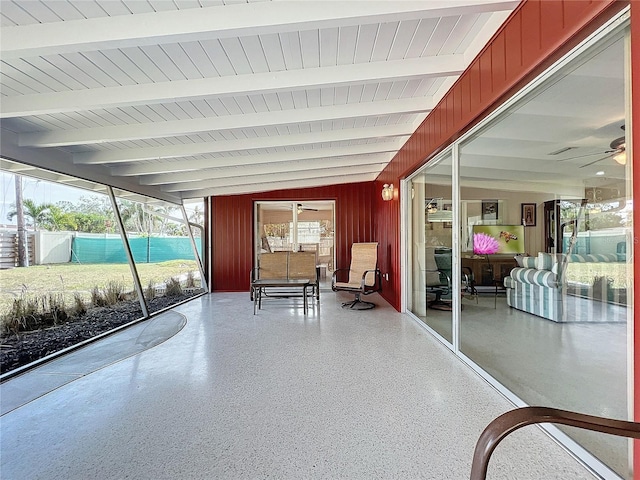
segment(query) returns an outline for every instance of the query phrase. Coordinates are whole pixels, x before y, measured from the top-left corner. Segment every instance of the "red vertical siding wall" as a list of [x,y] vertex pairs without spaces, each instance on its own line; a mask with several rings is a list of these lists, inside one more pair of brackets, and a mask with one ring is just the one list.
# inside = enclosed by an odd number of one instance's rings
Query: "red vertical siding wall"
[[212,197],[212,209],[210,219],[213,231],[212,291],[249,291],[249,273],[253,265],[253,210],[254,200],[292,200],[301,201],[324,200],[335,200],[336,204],[335,247],[336,265],[340,267],[349,265],[351,244],[355,242],[375,241],[373,221],[374,195],[372,182],[360,183],[289,190],[283,190],[243,195]]

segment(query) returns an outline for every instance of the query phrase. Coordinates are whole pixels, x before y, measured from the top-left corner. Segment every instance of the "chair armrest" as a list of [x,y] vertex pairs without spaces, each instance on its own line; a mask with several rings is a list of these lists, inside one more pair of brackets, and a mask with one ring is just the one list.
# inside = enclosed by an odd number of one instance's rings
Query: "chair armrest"
[[451,278],[446,272],[442,270],[438,270],[441,276],[444,276],[446,279],[447,283],[445,292],[443,292],[444,295],[448,295],[451,291]]
[[561,424],[598,432],[630,438],[640,439],[640,423],[611,419],[547,407],[523,407],[508,412],[492,420],[480,436],[475,448],[470,478],[472,480],[485,480],[487,472],[489,460],[496,447],[507,435],[520,428],[531,424],[546,423]]
[[361,279],[361,284],[360,289],[364,292],[367,287],[365,284],[365,281],[367,274],[373,272],[375,278],[373,286],[368,287],[376,291],[380,290],[382,286],[381,281],[381,274],[380,270],[376,268],[377,269],[365,270]]
[[259,272],[260,268],[259,267],[255,267],[250,270],[250,275],[251,283],[259,278]]
[[464,267],[463,265],[462,269],[462,273],[463,277],[466,281],[474,281],[474,277],[472,269],[469,267]]
[[337,269],[333,271],[331,284],[332,290],[336,291],[335,290],[334,287],[337,280],[338,271],[339,272],[348,271],[350,270],[346,268],[340,268],[342,269]]

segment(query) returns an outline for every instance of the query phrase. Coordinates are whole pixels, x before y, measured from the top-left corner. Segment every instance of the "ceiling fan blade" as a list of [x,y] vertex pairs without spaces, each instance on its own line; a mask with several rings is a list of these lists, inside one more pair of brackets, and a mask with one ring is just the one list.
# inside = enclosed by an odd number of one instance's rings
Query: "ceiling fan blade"
[[589,154],[587,154],[576,156],[571,157],[558,160],[558,162],[561,162],[571,160],[588,157],[598,155],[606,154],[614,152],[614,150],[607,150],[605,151],[597,152]]
[[583,165],[578,168],[584,168],[588,166],[592,165],[608,158],[611,158],[611,155],[607,155],[598,159]]
[[318,209],[304,206],[303,204],[297,204],[297,208],[300,210],[307,211],[318,211]]

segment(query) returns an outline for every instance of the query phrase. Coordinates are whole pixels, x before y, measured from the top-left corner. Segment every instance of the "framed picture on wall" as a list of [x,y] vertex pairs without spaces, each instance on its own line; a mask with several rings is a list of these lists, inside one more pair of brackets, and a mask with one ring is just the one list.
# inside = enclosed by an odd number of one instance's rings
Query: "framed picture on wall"
[[521,203],[521,212],[522,224],[525,226],[536,226],[536,203]]
[[482,220],[498,220],[498,200],[482,200]]

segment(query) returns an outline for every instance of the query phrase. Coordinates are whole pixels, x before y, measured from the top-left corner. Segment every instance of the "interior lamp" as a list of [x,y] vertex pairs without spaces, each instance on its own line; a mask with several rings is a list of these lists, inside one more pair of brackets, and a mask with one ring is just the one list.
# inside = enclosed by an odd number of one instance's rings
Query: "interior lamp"
[[623,148],[621,152],[617,153],[612,157],[618,164],[622,165],[626,165],[627,158],[626,157],[626,150]]
[[610,147],[614,151],[609,153],[615,153],[611,156],[617,163],[621,165],[625,165],[627,160],[626,153],[626,140],[624,136],[623,136],[616,139],[611,142]]
[[382,199],[385,201],[389,201],[393,199],[393,193],[394,187],[393,189],[393,184],[385,184],[383,185],[382,194]]

